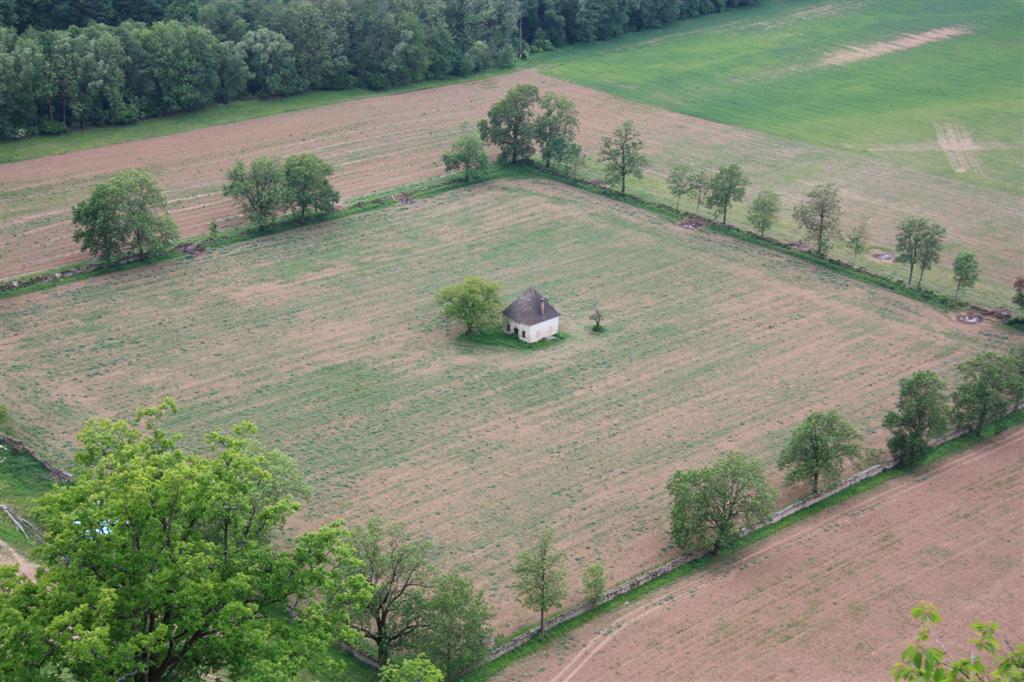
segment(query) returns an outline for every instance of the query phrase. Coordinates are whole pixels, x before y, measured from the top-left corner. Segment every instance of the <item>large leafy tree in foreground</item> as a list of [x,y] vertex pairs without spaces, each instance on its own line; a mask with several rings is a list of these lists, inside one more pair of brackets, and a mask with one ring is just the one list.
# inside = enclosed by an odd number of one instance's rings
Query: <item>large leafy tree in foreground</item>
[[712,465],[699,469],[675,472],[668,485],[668,490],[672,499],[671,518],[671,534],[676,543],[685,551],[716,553],[739,538],[743,528],[751,528],[767,521],[773,512],[777,499],[777,492],[770,485],[759,462],[738,452],[729,452]]
[[526,84],[518,84],[509,90],[506,95],[489,109],[487,117],[478,123],[480,138],[500,148],[499,161],[513,163],[530,158],[534,152],[536,108],[541,100],[537,86]]
[[896,409],[885,414],[882,425],[892,432],[887,444],[897,464],[903,467],[912,467],[919,463],[927,453],[929,441],[945,434],[949,427],[949,400],[944,382],[932,371],[922,370],[900,380],[900,391]]
[[470,275],[461,283],[447,286],[439,290],[435,295],[435,302],[442,307],[442,315],[449,319],[463,322],[467,327],[467,333],[474,333],[499,320],[502,308],[499,285],[486,279]]
[[270,541],[296,507],[304,488],[288,456],[260,445],[253,424],[240,423],[229,433],[211,433],[207,439],[212,452],[204,456],[181,450],[175,437],[159,428],[159,418],[175,407],[169,400],[160,407],[138,412],[144,429],[123,421],[89,420],[78,437],[84,446],[75,456],[75,480],[42,497],[36,513],[47,529],[47,542],[38,550],[42,565],[35,584],[9,570],[0,571],[0,679],[155,680],[196,680],[221,673],[235,680],[295,679],[308,665],[330,670],[328,647],[337,638],[355,638],[349,619],[372,595],[344,531],[336,524],[300,538],[291,552],[275,550]]
[[96,186],[89,197],[73,208],[72,217],[76,227],[72,238],[81,245],[82,250],[89,252],[109,265],[133,253],[140,259],[166,251],[178,239],[178,228],[166,213],[167,203],[162,191],[151,176],[140,170],[130,169],[118,173],[105,182]]

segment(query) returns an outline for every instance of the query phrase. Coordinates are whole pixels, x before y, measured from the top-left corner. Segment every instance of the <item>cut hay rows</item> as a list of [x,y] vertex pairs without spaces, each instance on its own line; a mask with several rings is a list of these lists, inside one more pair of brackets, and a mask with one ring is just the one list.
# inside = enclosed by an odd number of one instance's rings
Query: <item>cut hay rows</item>
[[[880,446],[879,417],[890,407],[900,376],[929,367],[949,377],[953,365],[979,349],[1006,345],[997,327],[958,325],[951,316],[751,245],[681,228],[635,209],[551,182],[504,181],[238,244],[189,261],[166,262],[1,301],[6,401],[18,423],[38,425],[31,446],[66,460],[83,420],[94,415],[121,417],[172,394],[182,409],[168,426],[199,447],[202,432],[248,418],[260,426],[264,440],[293,454],[315,494],[288,532],[308,529],[340,516],[353,521],[377,514],[406,523],[442,544],[446,563],[466,567],[500,610],[499,628],[518,626],[529,617],[511,598],[509,562],[543,524],[550,524],[571,560],[569,585],[575,590],[582,564],[601,557],[612,582],[664,560],[667,545],[665,481],[676,468],[708,463],[725,450],[740,449],[770,462],[795,423],[813,408],[838,407]],[[569,339],[549,349],[527,353],[461,344],[439,319],[431,297],[438,288],[471,273],[502,282],[507,299],[534,284],[559,307]],[[593,336],[585,329],[595,302],[607,314],[608,333]]]

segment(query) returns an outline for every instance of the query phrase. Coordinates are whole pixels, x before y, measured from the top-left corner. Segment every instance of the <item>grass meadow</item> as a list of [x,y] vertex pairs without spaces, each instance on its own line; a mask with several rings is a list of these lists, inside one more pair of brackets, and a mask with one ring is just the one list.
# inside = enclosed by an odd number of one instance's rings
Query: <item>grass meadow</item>
[[[660,108],[822,146],[865,152],[916,169],[1018,194],[1024,189],[1024,131],[1019,123],[1024,92],[1024,44],[1019,40],[1024,8],[1021,0],[964,2],[960,0],[893,2],[886,0],[832,0],[825,2],[766,0],[751,8],[677,23],[663,29],[627,35],[611,42],[571,46],[532,59],[532,66],[552,76]],[[946,27],[961,27],[965,34],[842,64],[823,63],[832,52],[851,46],[861,47]],[[937,129],[952,123],[965,127],[974,143],[977,166],[957,174],[937,142]]]
[[[893,401],[899,376],[927,367],[950,377],[955,363],[984,348],[1005,348],[1010,339],[997,325],[961,326],[949,314],[748,243],[683,229],[644,211],[552,182],[501,180],[394,207],[231,245],[194,260],[175,260],[0,301],[0,321],[5,331],[4,398],[26,441],[58,462],[66,462],[78,427],[89,416],[127,417],[136,406],[175,396],[182,411],[167,424],[197,448],[203,433],[246,418],[259,424],[264,441],[293,455],[314,493],[289,530],[296,532],[338,517],[356,521],[375,514],[403,522],[440,543],[446,563],[466,569],[499,609],[499,630],[517,628],[530,618],[511,598],[509,562],[542,524],[551,524],[570,559],[570,585],[575,591],[582,566],[600,557],[614,582],[668,556],[665,482],[675,469],[703,464],[734,448],[771,462],[794,425],[811,409],[838,407],[880,446],[879,418]],[[431,296],[440,287],[473,273],[500,281],[507,300],[534,284],[561,310],[566,338],[538,353],[458,342],[461,329],[441,322]],[[596,303],[606,315],[607,333],[592,334],[588,317]]]

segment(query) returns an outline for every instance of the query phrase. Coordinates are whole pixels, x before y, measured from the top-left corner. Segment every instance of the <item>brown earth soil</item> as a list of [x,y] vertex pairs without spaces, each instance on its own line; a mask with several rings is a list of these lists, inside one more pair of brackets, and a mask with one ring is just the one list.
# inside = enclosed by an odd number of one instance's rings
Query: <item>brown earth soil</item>
[[499,679],[562,682],[616,680],[883,680],[916,630],[908,610],[922,599],[938,604],[945,620],[932,631],[956,656],[966,655],[972,620],[997,621],[1011,643],[1024,639],[1024,484],[1024,427],[1016,429],[913,477],[900,477],[871,492],[845,502],[722,560],[716,567],[697,572],[591,622],[506,671]]
[[17,564],[20,573],[27,577],[34,580],[36,575],[37,565],[27,559],[2,540],[0,540],[0,564]]
[[878,57],[895,52],[911,49],[933,42],[970,34],[970,29],[960,26],[953,26],[935,29],[915,34],[908,33],[891,40],[875,42],[867,45],[855,46],[846,46],[830,53],[822,59],[822,65],[842,65]]
[[[581,598],[580,575],[588,562],[603,560],[609,581],[621,581],[676,555],[667,535],[665,483],[675,470],[707,464],[729,449],[750,453],[767,463],[774,482],[782,478],[772,463],[794,427],[810,410],[835,407],[866,433],[873,448],[885,445],[880,417],[893,405],[899,377],[928,368],[951,381],[955,364],[982,350],[1007,348],[1007,331],[993,325],[962,325],[946,313],[778,253],[702,230],[688,230],[639,209],[549,181],[500,181],[216,249],[201,258],[165,262],[0,301],[5,401],[16,421],[38,425],[29,446],[64,464],[75,448],[74,435],[89,416],[123,417],[170,394],[182,409],[167,426],[201,449],[203,433],[246,418],[260,425],[263,442],[292,454],[314,493],[287,528],[293,534],[341,517],[353,523],[378,514],[440,544],[446,564],[464,568],[496,608],[498,630],[505,633],[533,620],[532,614],[515,602],[511,564],[544,525],[551,525],[568,560],[570,604]],[[536,352],[457,344],[461,327],[441,323],[432,293],[466,274],[483,274],[502,284],[505,301],[533,284],[559,308],[567,341]],[[596,301],[607,315],[605,335],[586,331]],[[784,504],[805,491],[795,485],[784,492]]]
[[[786,207],[799,200],[813,184],[831,180],[841,184],[846,222],[867,221],[875,244],[892,244],[900,216],[923,215],[947,227],[947,251],[971,250],[984,262],[983,280],[998,284],[1000,292],[1019,272],[1020,252],[1005,245],[1019,243],[1019,226],[1023,220],[1020,198],[915,171],[853,153],[829,150],[637,104],[526,70],[492,78],[414,92],[356,100],[317,108],[0,166],[0,277],[16,276],[82,259],[82,255],[71,238],[70,209],[98,182],[125,168],[140,167],[155,172],[168,197],[173,215],[186,237],[204,233],[212,220],[223,226],[241,221],[237,208],[220,193],[225,172],[235,159],[249,160],[259,155],[315,152],[337,167],[333,181],[345,199],[442,174],[440,156],[456,136],[475,125],[487,108],[515,83],[526,82],[570,96],[579,107],[582,126],[580,140],[585,152],[594,159],[602,137],[625,119],[633,119],[643,135],[652,164],[646,180],[632,189],[668,199],[663,183],[670,167],[678,162],[712,170],[725,163],[738,162],[752,178],[753,193],[766,186],[779,192]],[[730,211],[730,219],[742,223],[746,210]]]

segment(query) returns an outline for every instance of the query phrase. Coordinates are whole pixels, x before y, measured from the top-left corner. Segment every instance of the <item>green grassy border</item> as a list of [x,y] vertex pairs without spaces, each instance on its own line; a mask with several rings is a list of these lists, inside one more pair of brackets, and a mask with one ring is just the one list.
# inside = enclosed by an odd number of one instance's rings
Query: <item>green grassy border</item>
[[535,351],[550,348],[559,344],[569,337],[565,332],[558,332],[552,339],[545,339],[532,343],[527,343],[514,336],[507,333],[499,327],[483,330],[471,334],[467,332],[460,335],[456,341],[460,346],[471,347],[477,346],[486,347],[501,347],[519,351]]

